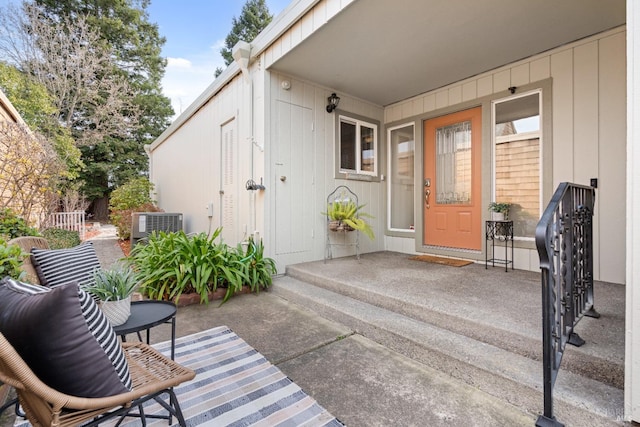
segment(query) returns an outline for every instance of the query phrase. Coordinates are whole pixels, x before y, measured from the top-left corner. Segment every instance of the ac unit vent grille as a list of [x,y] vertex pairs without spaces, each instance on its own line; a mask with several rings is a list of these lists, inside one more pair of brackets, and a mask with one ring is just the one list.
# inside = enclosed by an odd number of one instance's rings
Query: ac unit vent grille
[[181,215],[151,215],[147,216],[146,223],[146,227],[145,231],[148,233],[155,231],[176,232],[182,229],[182,219]]
[[148,237],[153,231],[174,232],[179,231],[183,229],[183,215],[179,213],[140,212],[132,213],[131,243],[134,245],[141,239]]

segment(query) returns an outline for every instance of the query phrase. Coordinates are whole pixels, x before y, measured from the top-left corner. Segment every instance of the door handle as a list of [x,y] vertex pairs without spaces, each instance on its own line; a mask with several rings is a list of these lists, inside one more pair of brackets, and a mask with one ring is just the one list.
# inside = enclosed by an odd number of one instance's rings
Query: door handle
[[429,201],[430,193],[431,193],[430,189],[425,189],[425,205],[426,209],[429,209],[430,207]]

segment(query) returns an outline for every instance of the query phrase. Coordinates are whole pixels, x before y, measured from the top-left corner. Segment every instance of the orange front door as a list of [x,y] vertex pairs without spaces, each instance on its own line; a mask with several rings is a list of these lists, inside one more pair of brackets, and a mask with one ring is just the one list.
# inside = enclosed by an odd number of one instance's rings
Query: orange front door
[[424,123],[424,178],[423,183],[424,245],[476,250],[480,250],[482,238],[481,205],[481,177],[480,173],[481,155],[481,106],[428,120]]

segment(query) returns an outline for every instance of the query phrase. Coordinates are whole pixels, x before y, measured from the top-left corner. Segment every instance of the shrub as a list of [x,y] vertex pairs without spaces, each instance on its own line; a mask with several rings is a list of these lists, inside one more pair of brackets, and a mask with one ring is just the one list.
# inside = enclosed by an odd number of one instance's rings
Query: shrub
[[22,218],[18,216],[9,209],[5,208],[0,210],[0,235],[6,236],[9,239],[24,236],[37,236],[38,234],[36,229],[28,226],[27,222]]
[[110,218],[112,223],[117,229],[118,235],[120,239],[126,240],[131,237],[132,223],[132,214],[135,212],[159,212],[163,211],[151,203],[147,203],[136,207],[119,211],[112,211]]
[[0,278],[2,277],[9,276],[15,279],[20,279],[25,273],[21,271],[22,262],[28,254],[24,253],[21,248],[15,245],[9,245],[2,239],[0,239]]
[[51,249],[58,249],[71,248],[76,246],[80,244],[81,242],[79,235],[77,231],[66,230],[54,228],[49,228],[42,231],[42,235],[47,241]]
[[183,231],[166,233],[162,232],[150,234],[147,245],[135,245],[128,260],[132,265],[143,290],[150,298],[162,300],[172,300],[184,293],[199,293],[201,303],[207,303],[209,294],[219,288],[227,288],[222,302],[225,302],[246,284],[251,286],[252,291],[258,292],[260,287],[266,288],[271,285],[271,274],[275,274],[275,261],[263,256],[264,247],[261,243],[257,245],[251,242],[246,252],[240,246],[236,249],[215,241],[222,231],[219,227],[211,237],[204,233],[188,236]]
[[116,189],[111,193],[109,203],[111,223],[117,227],[118,236],[122,239],[129,239],[131,234],[131,214],[134,212],[157,212],[161,210],[155,206],[151,196],[153,189],[153,184],[145,177],[140,177],[131,180]]

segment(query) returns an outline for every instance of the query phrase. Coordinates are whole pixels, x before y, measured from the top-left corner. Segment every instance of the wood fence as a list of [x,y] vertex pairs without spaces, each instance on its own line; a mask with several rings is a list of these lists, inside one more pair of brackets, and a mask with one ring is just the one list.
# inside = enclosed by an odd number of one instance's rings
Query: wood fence
[[51,227],[65,230],[76,231],[78,232],[81,240],[84,240],[85,228],[85,211],[74,211],[72,212],[59,212],[51,214],[49,218],[49,223]]

